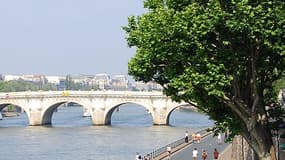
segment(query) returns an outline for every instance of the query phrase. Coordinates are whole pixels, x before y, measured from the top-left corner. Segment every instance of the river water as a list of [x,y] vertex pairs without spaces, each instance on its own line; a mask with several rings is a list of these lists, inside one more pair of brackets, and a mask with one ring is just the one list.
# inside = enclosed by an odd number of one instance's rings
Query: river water
[[57,112],[53,113],[52,126],[29,126],[27,117],[25,113],[20,114],[20,116],[7,118],[0,120],[0,159],[3,160],[89,160],[134,160],[136,152],[145,154],[183,137],[185,130],[188,130],[190,133],[206,127],[214,126],[213,121],[209,120],[207,116],[203,114],[195,112],[188,112],[175,110],[170,117],[170,126],[152,126],[152,117],[145,111],[144,107],[132,104],[126,104],[119,107],[119,111],[113,113],[110,126],[93,126],[90,117],[83,117],[82,107],[59,107]]

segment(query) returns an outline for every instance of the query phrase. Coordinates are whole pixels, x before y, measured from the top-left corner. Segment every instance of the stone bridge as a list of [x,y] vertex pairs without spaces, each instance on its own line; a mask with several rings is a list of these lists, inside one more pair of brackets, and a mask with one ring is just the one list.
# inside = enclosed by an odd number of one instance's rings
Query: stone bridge
[[29,121],[29,125],[47,125],[51,124],[52,116],[54,112],[59,106],[68,102],[72,102],[77,103],[81,105],[90,111],[93,125],[107,125],[111,124],[111,116],[115,109],[121,105],[129,103],[137,104],[142,106],[146,108],[152,116],[153,120],[153,124],[158,125],[168,125],[171,112],[176,108],[180,106],[190,105],[186,103],[177,103],[173,101],[168,97],[161,92],[146,92],[124,91],[41,91],[33,92],[30,91],[26,92],[20,92],[0,93],[0,111],[7,106],[12,104],[17,106],[23,109],[26,113],[28,117]]

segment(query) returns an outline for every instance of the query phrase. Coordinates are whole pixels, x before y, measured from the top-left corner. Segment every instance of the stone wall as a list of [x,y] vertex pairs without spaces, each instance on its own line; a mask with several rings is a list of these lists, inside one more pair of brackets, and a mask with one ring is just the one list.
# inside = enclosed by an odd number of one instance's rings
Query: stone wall
[[236,136],[233,141],[232,144],[232,160],[251,160],[252,158],[253,152],[244,138],[241,137],[243,136]]

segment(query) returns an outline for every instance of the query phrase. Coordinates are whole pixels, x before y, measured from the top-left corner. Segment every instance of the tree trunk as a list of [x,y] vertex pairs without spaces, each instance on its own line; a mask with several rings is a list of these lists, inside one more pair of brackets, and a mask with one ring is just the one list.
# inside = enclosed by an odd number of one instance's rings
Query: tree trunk
[[246,127],[244,127],[245,133],[245,137],[249,144],[254,150],[257,154],[260,160],[276,160],[275,151],[274,147],[273,140],[270,128],[268,126],[268,120],[266,114],[263,98],[263,90],[259,90],[257,78],[258,77],[257,70],[257,60],[259,57],[259,49],[258,44],[256,39],[250,43],[248,58],[249,56],[248,76],[249,78],[250,92],[248,92],[247,96],[242,98],[250,97],[247,103],[251,110],[248,114],[249,122],[244,122]]
[[251,130],[251,132],[246,131],[246,133],[244,136],[244,137],[247,141],[249,144],[254,150],[258,156],[259,160],[276,160],[276,158],[275,145],[274,147],[272,136],[269,128],[264,125],[257,123],[255,127]]

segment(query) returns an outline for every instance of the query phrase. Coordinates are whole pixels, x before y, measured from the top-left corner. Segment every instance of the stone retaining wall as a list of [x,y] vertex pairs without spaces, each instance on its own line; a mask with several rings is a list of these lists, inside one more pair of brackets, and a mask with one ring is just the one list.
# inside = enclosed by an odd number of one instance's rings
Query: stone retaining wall
[[233,141],[232,144],[232,160],[251,160],[252,158],[253,152],[251,148],[249,146],[245,139],[241,136],[236,136]]

